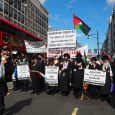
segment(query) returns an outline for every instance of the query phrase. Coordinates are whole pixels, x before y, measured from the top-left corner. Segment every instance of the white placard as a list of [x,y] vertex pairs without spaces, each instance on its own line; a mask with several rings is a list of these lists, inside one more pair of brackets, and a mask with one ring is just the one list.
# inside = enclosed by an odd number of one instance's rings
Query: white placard
[[58,86],[58,75],[59,67],[55,66],[46,66],[45,69],[45,73],[46,79],[45,77],[46,82],[50,85],[48,86]]
[[85,69],[84,74],[84,81],[88,83],[89,84],[97,85],[102,86],[106,85],[105,84],[106,78],[106,72],[101,71],[97,70]]
[[49,31],[48,34],[48,49],[55,48],[66,48],[69,47],[67,48],[72,47],[76,47],[76,30],[61,30],[59,31]]
[[25,44],[27,53],[45,53],[46,51],[46,45],[45,47],[44,42],[30,41],[25,40]]
[[85,45],[81,47],[73,50],[69,50],[55,51],[49,51],[48,49],[47,53],[47,57],[58,57],[62,55],[64,55],[64,53],[66,53],[70,54],[71,58],[75,58],[75,56],[76,56],[78,52],[82,53],[80,54],[84,56],[85,53],[87,57],[88,53],[88,45]]
[[17,75],[18,79],[29,79],[30,77],[29,67],[28,64],[23,64],[25,65],[17,65]]

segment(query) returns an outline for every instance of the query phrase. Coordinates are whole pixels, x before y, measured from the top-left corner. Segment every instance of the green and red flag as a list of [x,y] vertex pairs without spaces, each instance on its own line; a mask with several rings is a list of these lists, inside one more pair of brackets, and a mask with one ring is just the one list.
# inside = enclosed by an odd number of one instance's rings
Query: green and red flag
[[80,29],[85,35],[89,35],[88,34],[91,29],[89,26],[84,23],[81,19],[74,15],[73,15],[74,29]]

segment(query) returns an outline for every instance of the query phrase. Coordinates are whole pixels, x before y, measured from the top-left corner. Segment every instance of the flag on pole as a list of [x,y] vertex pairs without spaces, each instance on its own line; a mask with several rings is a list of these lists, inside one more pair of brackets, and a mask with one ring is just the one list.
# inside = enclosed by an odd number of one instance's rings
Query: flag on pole
[[89,35],[88,34],[91,29],[89,26],[84,23],[81,19],[74,15],[73,15],[74,29],[80,29],[85,35]]

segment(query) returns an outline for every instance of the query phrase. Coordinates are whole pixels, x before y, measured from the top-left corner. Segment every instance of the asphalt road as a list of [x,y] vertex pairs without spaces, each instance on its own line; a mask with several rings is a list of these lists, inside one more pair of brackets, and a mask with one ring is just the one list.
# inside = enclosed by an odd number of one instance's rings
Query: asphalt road
[[[115,108],[111,107],[106,101],[103,102],[99,100],[92,100],[86,99],[82,101],[73,97],[72,92],[68,97],[64,97],[59,94],[60,93],[53,95],[48,95],[44,92],[43,92],[39,95],[34,94],[30,94],[31,91],[25,92],[9,90],[10,94],[11,95],[6,96],[5,99],[6,109],[4,115],[72,115],[74,108],[78,108],[76,109],[78,110],[76,115],[115,115]],[[75,115],[74,113],[73,115]]]

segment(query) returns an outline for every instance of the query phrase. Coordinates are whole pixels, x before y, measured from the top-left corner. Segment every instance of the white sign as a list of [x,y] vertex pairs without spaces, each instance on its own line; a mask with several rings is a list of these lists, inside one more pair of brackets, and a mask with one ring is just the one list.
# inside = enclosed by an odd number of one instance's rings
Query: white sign
[[17,75],[18,79],[29,79],[30,77],[29,67],[26,63],[25,65],[17,65]]
[[73,50],[69,50],[55,51],[49,51],[48,49],[47,53],[47,57],[58,57],[64,54],[65,53],[66,53],[70,54],[71,58],[75,58],[75,56],[76,56],[78,52],[82,53],[80,54],[84,56],[85,53],[87,57],[88,53],[88,45],[84,45],[86,46],[83,46],[77,49]]
[[72,47],[76,47],[76,30],[61,30],[59,31],[49,31],[48,34],[48,49],[55,48],[61,48]]
[[46,46],[44,44],[44,42],[39,41],[41,42],[33,41],[29,41],[25,40],[25,44],[27,53],[45,53],[46,51]]
[[97,85],[102,86],[104,86],[106,81],[106,72],[101,71],[97,70],[85,69],[84,74],[84,81],[88,83],[89,84]]
[[45,73],[46,79],[45,77],[46,82],[50,85],[48,86],[58,86],[58,75],[59,67],[55,66],[46,66],[45,69]]

